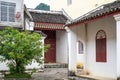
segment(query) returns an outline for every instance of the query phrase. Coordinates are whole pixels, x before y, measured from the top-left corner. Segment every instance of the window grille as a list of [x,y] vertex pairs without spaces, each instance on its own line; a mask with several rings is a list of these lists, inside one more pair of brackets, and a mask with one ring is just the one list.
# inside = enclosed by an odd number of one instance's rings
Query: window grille
[[1,21],[4,21],[15,22],[15,12],[16,4],[14,3],[7,2],[1,1],[0,4],[0,13]]

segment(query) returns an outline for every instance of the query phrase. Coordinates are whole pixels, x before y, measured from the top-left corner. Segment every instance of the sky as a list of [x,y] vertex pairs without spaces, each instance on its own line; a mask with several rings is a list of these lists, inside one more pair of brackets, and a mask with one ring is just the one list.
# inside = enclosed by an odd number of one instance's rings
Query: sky
[[26,8],[34,8],[41,3],[45,3],[49,5],[50,5],[50,0],[24,0],[24,4],[28,7]]

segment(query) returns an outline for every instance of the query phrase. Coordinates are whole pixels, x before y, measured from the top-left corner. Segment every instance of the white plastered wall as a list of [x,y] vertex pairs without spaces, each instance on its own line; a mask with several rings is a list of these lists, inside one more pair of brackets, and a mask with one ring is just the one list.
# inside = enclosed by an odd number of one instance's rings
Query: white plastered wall
[[68,55],[67,48],[68,50],[67,45],[68,44],[67,37],[67,32],[65,31],[61,31],[63,30],[59,31],[61,30],[57,31],[56,32],[56,62],[59,63],[68,63]]
[[117,71],[117,77],[120,78],[120,48],[119,50],[120,46],[120,26],[119,28],[120,24],[120,14],[116,14],[115,16],[114,14],[114,17],[116,21],[116,54],[117,58],[116,56],[117,64],[117,69],[116,67]]
[[[32,64],[26,66],[26,69],[35,69],[33,68],[38,69],[43,69],[44,68],[44,64],[39,65],[37,62],[32,61]],[[9,70],[9,67],[7,65],[7,61],[5,62],[0,62],[0,71],[4,71]]]
[[[72,59],[75,58],[75,54],[77,54],[77,63],[76,62],[74,59],[74,63],[70,63],[75,65],[75,64],[83,63],[85,67],[84,66],[85,70],[86,70],[91,74],[89,75],[93,75],[98,76],[111,78],[115,79],[117,78],[116,59],[116,23],[113,17],[107,17],[105,18],[99,19],[90,23],[86,24],[88,25],[79,24],[81,25],[76,25],[70,28],[72,32],[71,31],[72,36],[72,40],[71,43],[72,47],[74,47],[71,51],[74,51],[74,53],[73,57],[71,57]],[[95,40],[96,34],[98,30],[104,30],[106,32],[107,38],[107,62],[96,62],[96,55]],[[77,43],[77,42],[79,39],[82,43],[83,41],[84,49],[84,54],[78,54],[77,52],[77,48],[76,46],[75,48],[75,44],[77,47]]]
[[[76,45],[75,43],[76,49],[75,48],[76,52],[75,54],[77,55],[77,57],[76,65],[78,65],[76,67],[80,65],[84,65],[83,66],[84,69],[86,65],[86,29],[85,25],[82,24],[82,25],[73,26],[74,29],[71,28],[74,32],[76,35],[76,43],[75,41]],[[78,51],[78,41],[81,41],[83,44],[83,54],[79,54]]]
[[77,42],[76,29],[73,27],[69,29],[71,30],[68,31],[68,39],[69,45],[69,49],[68,53],[69,51],[69,56],[68,60],[69,64],[68,65],[69,67],[68,68],[70,72],[76,73],[77,69],[76,70],[77,62],[77,49],[76,51],[77,47],[77,45],[76,47]]
[[25,30],[34,30],[34,22],[30,22],[29,19],[26,18],[25,23]]
[[[105,77],[114,78],[115,80],[116,76],[116,25],[115,25],[116,23],[113,17],[108,17],[106,18],[101,19],[91,22],[92,23],[88,23],[87,30],[87,59],[86,57],[87,63],[87,67],[88,71],[91,75],[95,75]],[[96,51],[95,44],[96,46],[95,41],[95,37],[98,30],[102,30],[101,29],[105,31],[107,36],[107,62],[96,62]]]

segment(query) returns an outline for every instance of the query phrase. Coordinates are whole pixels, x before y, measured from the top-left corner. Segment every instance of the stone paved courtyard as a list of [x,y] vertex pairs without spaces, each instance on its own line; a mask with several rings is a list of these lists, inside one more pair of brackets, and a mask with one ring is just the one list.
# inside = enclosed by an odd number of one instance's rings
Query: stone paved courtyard
[[31,80],[93,80],[91,79],[86,79],[75,77],[71,77],[71,79],[68,79],[68,74],[67,76],[68,70],[67,68],[46,68],[45,67],[44,72],[41,72],[35,73],[32,75],[33,79]]
[[[40,72],[35,73],[32,75],[32,79],[29,80],[92,80],[93,79],[86,79],[78,77],[73,77],[75,76],[69,77],[71,79],[68,79],[68,68],[45,68],[43,72],[42,71]],[[1,78],[0,78],[0,80],[5,80]],[[23,80],[23,79],[19,79],[19,80]],[[14,80],[12,79],[10,79],[10,80]],[[29,79],[25,79],[26,80],[27,80]],[[8,79],[8,80],[9,80],[9,79]]]
[[67,72],[68,72],[67,68],[45,68],[44,72],[41,72],[35,73],[32,75],[33,79],[34,80],[68,80]]

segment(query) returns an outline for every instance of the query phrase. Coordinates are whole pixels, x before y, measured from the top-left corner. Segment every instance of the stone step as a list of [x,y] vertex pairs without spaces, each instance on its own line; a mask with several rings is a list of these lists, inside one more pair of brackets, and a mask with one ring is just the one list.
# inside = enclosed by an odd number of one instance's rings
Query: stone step
[[[114,79],[102,77],[90,75],[77,75],[75,76],[69,76],[69,79],[67,80],[117,80],[115,79]],[[118,78],[118,80],[119,80],[119,79]]]
[[94,80],[117,80],[115,79],[109,78],[97,76],[91,75],[77,75],[78,78],[82,78],[80,77],[85,78],[86,78]]
[[68,64],[65,64],[61,63],[63,64],[59,63],[47,63],[43,66],[46,68],[68,68]]
[[69,76],[68,80],[97,80],[95,79],[82,77],[73,76]]

